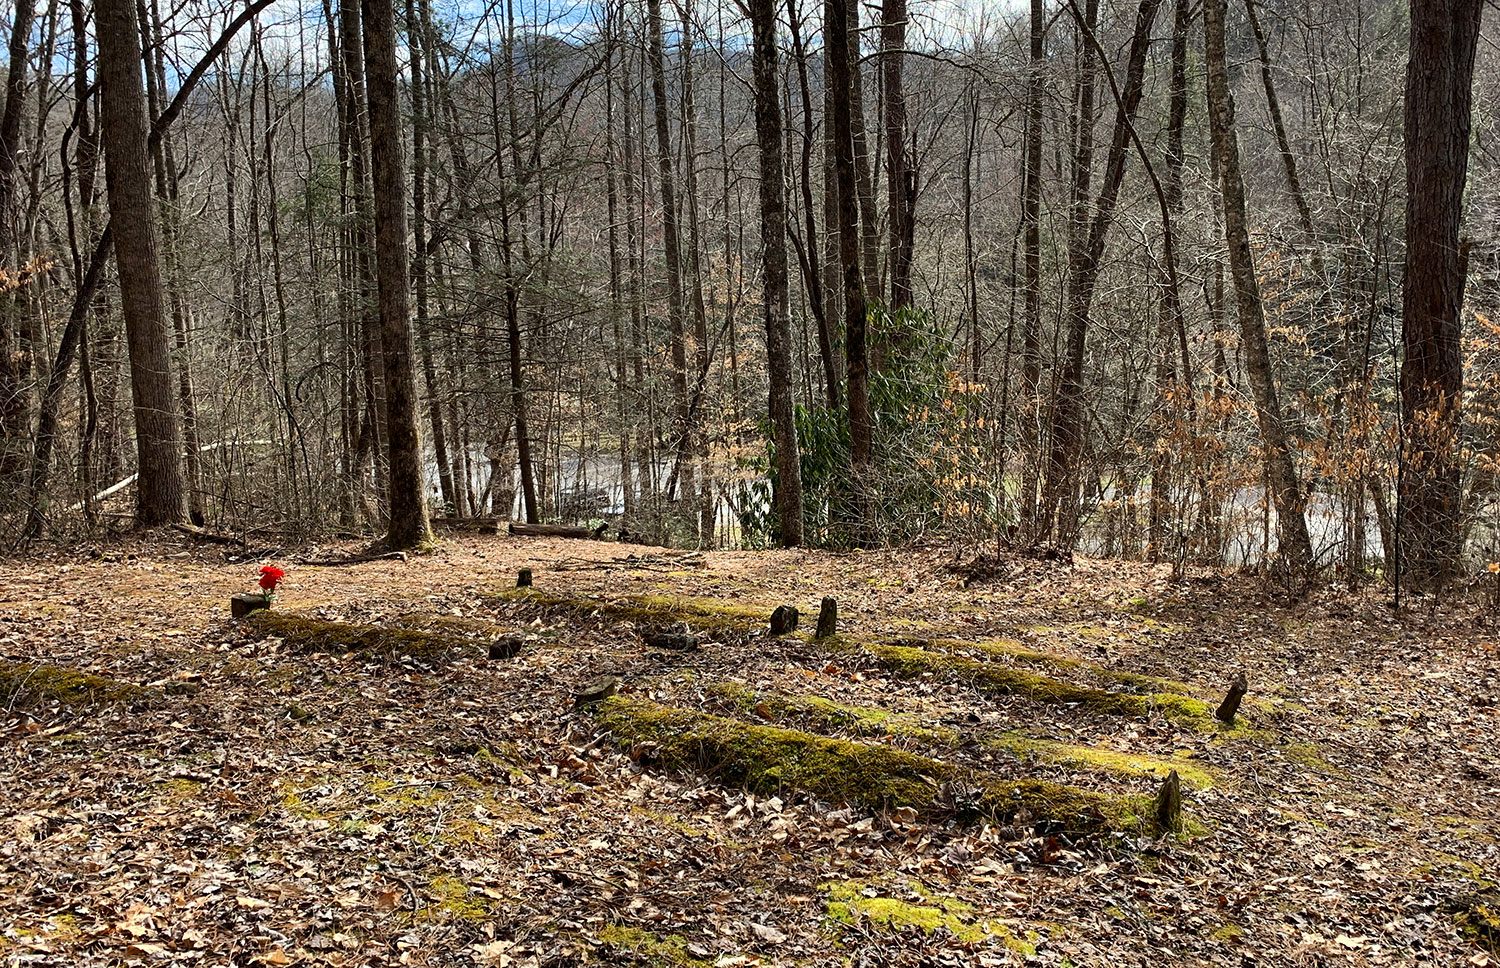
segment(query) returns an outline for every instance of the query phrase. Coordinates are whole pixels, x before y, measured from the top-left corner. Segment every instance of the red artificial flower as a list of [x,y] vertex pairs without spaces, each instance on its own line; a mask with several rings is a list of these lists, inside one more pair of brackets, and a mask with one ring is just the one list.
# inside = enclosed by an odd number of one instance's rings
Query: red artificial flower
[[284,577],[284,571],[278,567],[273,565],[261,567],[259,583],[260,588],[269,593],[274,591],[277,585]]

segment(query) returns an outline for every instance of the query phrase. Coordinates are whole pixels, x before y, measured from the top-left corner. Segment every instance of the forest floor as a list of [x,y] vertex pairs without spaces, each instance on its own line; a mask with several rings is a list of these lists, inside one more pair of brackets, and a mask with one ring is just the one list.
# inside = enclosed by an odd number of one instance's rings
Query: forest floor
[[[310,565],[352,545],[247,559],[162,536],[9,561],[0,582],[0,965],[466,965],[845,966],[1476,965],[1499,963],[1500,922],[1484,922],[1500,870],[1500,671],[1493,614],[1476,604],[1424,605],[1396,618],[1384,596],[1324,593],[1290,604],[1252,578],[1200,573],[1173,584],[1165,568],[1081,558],[1075,566],[1017,560],[966,588],[953,551],[685,553],[601,542],[448,535],[433,555],[337,567]],[[227,617],[227,600],[272,560],[288,571],[274,611],[362,623],[442,629],[445,649],[309,648],[294,634]],[[1159,836],[1135,818],[1171,768],[1183,778],[1186,830]],[[648,648],[639,631],[678,620],[707,640],[696,652]],[[1210,712],[1240,669],[1251,687],[1236,728],[1214,724]],[[604,673],[620,677],[618,697],[575,710],[574,693]],[[817,641],[810,630],[822,596],[838,596],[841,636]],[[803,609],[799,632],[771,639],[763,621],[782,602]],[[521,635],[519,655],[491,660],[484,640]],[[535,594],[515,592],[520,567],[534,568]]]

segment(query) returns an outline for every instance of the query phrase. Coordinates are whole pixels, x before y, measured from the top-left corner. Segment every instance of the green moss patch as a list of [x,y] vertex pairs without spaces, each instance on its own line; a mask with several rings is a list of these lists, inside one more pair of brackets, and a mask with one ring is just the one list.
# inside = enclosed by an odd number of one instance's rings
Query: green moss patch
[[449,920],[480,921],[486,919],[490,912],[489,905],[475,892],[457,878],[450,875],[440,875],[429,883],[426,894],[435,902],[423,910],[422,914],[425,920]]
[[[991,937],[1002,938],[1011,949],[1027,954],[1035,954],[1035,940],[1019,938],[1001,923],[976,918],[974,907],[958,899],[937,894],[921,882],[905,882],[886,891],[867,882],[847,881],[822,884],[819,889],[826,895],[825,912],[830,921],[851,926],[868,923],[887,930],[916,927],[928,935],[943,929],[961,941],[976,942]],[[906,894],[915,900],[902,900],[890,895],[898,893]]]
[[1088,831],[1137,828],[1150,810],[1142,798],[1116,797],[1044,781],[1011,778],[968,770],[882,744],[846,741],[669,707],[639,697],[615,696],[598,706],[599,721],[643,760],[669,769],[702,771],[727,784],[740,785],[760,794],[790,788],[827,801],[860,805],[872,809],[911,807],[930,818],[985,817],[1005,822],[1024,816],[1059,830]]
[[50,704],[82,706],[128,703],[150,698],[152,691],[136,685],[63,667],[41,663],[0,662],[0,708],[25,708]]
[[1019,695],[1045,704],[1076,705],[1113,715],[1145,717],[1156,711],[1178,726],[1203,731],[1214,729],[1211,707],[1204,702],[1174,693],[1132,694],[1080,686],[1033,672],[998,665],[993,663],[906,646],[870,643],[863,646],[888,671],[905,678],[917,678],[929,674],[947,674],[963,680],[983,691]]
[[1500,958],[1500,896],[1492,893],[1466,898],[1454,906],[1454,919],[1465,936],[1492,955]]
[[257,611],[245,620],[247,626],[260,637],[279,637],[289,645],[309,651],[336,653],[358,652],[390,657],[409,657],[423,659],[440,659],[462,651],[477,651],[480,645],[474,638],[441,632],[327,621],[310,616],[269,611]]
[[714,962],[692,956],[688,951],[686,939],[679,935],[659,936],[643,929],[622,925],[610,925],[599,931],[598,940],[617,953],[626,953],[654,968],[710,968]]
[[940,727],[924,726],[917,716],[893,711],[880,707],[845,705],[819,696],[790,694],[782,692],[754,690],[740,684],[720,682],[709,686],[709,693],[732,704],[740,710],[774,720],[793,720],[817,730],[842,730],[861,736],[908,738],[935,745],[958,746],[964,739],[958,731]]

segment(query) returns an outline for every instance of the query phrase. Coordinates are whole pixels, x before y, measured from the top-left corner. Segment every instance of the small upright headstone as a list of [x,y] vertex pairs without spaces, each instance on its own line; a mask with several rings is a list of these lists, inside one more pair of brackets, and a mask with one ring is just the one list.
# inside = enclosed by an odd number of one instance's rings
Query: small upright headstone
[[1182,800],[1180,778],[1176,770],[1172,770],[1162,785],[1155,799],[1155,820],[1159,832],[1175,832],[1181,829]]
[[524,641],[520,637],[512,636],[488,642],[488,659],[493,660],[503,660],[512,658],[521,652],[524,646]]
[[796,630],[799,622],[799,612],[795,606],[787,605],[781,605],[774,610],[770,618],[769,631],[772,636],[780,636]]
[[599,703],[616,694],[619,684],[619,678],[606,674],[591,681],[579,692],[575,696],[575,708],[581,708]]
[[231,598],[231,615],[235,618],[243,618],[257,610],[269,608],[270,602],[266,596],[256,593],[238,593]]
[[824,597],[821,602],[815,637],[819,639],[831,637],[837,634],[837,626],[838,620],[836,599],[832,597]]
[[521,588],[527,588],[532,587],[533,572],[531,567],[519,569],[516,587]]
[[1247,681],[1243,670],[1231,685],[1227,695],[1215,714],[1216,718],[1229,725],[1234,725],[1237,710],[1247,690]]

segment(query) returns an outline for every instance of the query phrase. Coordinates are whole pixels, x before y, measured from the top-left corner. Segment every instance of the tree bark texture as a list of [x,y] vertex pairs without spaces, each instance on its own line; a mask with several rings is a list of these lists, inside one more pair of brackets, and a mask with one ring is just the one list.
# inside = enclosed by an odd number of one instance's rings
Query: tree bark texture
[[1406,577],[1418,587],[1437,587],[1457,572],[1462,549],[1459,445],[1463,372],[1461,312],[1466,278],[1466,258],[1460,235],[1470,136],[1473,71],[1483,3],[1479,0],[1430,0],[1412,4],[1409,63],[1406,76],[1405,145],[1407,176],[1406,231],[1407,261],[1403,291],[1403,361],[1400,377],[1403,415],[1408,433],[1400,498],[1405,527],[1403,563]]
[[362,10],[369,107],[382,365],[385,381],[388,442],[388,486],[389,516],[387,543],[392,550],[404,550],[432,542],[427,510],[410,315],[405,177],[395,51],[395,24],[392,0],[364,0]]
[[173,384],[147,144],[148,135],[140,40],[135,5],[131,0],[101,0],[96,5],[99,63],[98,75],[102,94],[101,127],[104,135],[106,183],[130,365],[137,448],[136,524],[153,526],[181,521],[185,516],[181,443]]

